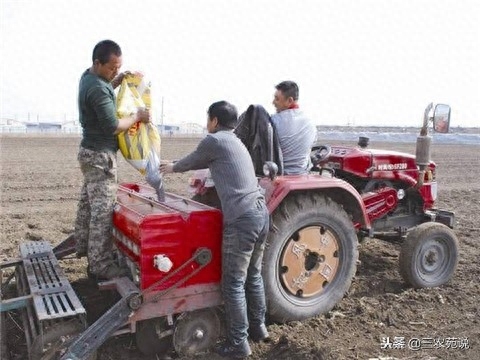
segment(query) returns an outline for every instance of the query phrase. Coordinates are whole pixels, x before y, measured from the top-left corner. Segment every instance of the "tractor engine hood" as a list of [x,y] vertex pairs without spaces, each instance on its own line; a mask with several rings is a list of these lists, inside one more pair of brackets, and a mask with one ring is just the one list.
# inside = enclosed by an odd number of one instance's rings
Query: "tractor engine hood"
[[[350,147],[332,146],[332,150],[330,156],[325,160],[324,165],[340,172],[344,171],[362,178],[378,178],[381,173],[387,178],[392,178],[386,173],[403,173],[413,178],[417,178],[418,172],[415,156],[410,154],[394,151],[374,149],[368,149],[357,147]],[[435,163],[430,161],[428,167],[433,172],[435,168]]]

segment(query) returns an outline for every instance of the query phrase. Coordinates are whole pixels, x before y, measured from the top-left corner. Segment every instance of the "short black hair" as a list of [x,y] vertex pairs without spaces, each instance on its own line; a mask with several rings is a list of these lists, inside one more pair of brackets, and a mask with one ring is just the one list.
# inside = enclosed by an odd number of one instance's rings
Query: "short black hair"
[[274,87],[278,90],[281,91],[286,98],[292,97],[295,101],[297,101],[299,97],[299,90],[298,86],[295,82],[291,81],[283,81]]
[[123,54],[122,53],[120,46],[112,40],[103,40],[96,44],[93,51],[92,58],[92,62],[98,60],[102,65],[109,62],[110,58],[112,54],[119,57]]
[[232,129],[236,126],[238,118],[238,113],[236,107],[226,101],[219,101],[210,105],[207,112],[210,119],[217,118],[218,124],[222,127]]

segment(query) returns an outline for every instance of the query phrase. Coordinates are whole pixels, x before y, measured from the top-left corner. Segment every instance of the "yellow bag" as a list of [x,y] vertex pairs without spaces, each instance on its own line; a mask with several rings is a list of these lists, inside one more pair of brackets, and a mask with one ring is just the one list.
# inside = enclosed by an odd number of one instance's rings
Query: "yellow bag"
[[[160,201],[164,201],[164,196],[163,185],[159,169],[160,161],[160,150],[161,140],[157,128],[151,123],[136,122],[127,130],[118,134],[119,149],[126,160],[143,175],[145,175],[148,183],[156,189]],[[139,108],[151,108],[150,88],[150,84],[146,84],[142,76],[137,74],[127,74],[122,81],[117,97],[117,118],[135,115]]]
[[[118,134],[119,147],[122,154],[127,161],[144,175],[146,171],[148,159],[150,152],[154,151],[159,155],[161,140],[158,131],[154,125],[150,123],[146,124],[141,122],[137,122],[131,126],[128,130]],[[120,118],[136,114],[138,108],[151,108],[150,89],[150,85],[145,83],[143,76],[136,74],[126,74],[122,82],[117,97],[117,117]]]

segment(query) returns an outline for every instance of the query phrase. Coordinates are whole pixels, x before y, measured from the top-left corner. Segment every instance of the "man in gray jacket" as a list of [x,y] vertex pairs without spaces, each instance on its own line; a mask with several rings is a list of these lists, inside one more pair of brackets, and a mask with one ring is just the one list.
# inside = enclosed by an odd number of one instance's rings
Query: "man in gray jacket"
[[207,129],[209,133],[199,144],[195,151],[174,163],[161,164],[160,169],[162,173],[181,172],[209,167],[220,200],[223,218],[222,261],[222,294],[225,308],[227,332],[227,341],[216,349],[219,355],[231,358],[244,358],[252,353],[247,339],[248,335],[254,341],[261,341],[269,337],[265,324],[266,305],[263,280],[261,274],[262,259],[269,226],[269,216],[264,197],[261,193],[249,152],[238,137],[233,132],[238,116],[236,108],[228,102],[220,101],[211,105],[208,110]]
[[283,171],[284,175],[295,175],[308,173],[311,166],[310,155],[311,148],[317,137],[317,129],[313,122],[303,114],[298,105],[299,89],[296,83],[292,81],[284,81],[276,85],[273,103],[277,113],[271,116],[271,120],[277,133],[283,158]]

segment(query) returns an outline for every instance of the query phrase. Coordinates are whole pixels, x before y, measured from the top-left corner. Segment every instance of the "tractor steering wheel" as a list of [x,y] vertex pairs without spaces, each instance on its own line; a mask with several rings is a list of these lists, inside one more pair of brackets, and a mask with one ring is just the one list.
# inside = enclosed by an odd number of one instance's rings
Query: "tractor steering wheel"
[[323,162],[328,159],[331,154],[332,150],[330,146],[326,145],[317,145],[312,147],[311,152],[311,156],[310,154],[311,160],[313,165],[316,166],[320,163]]

